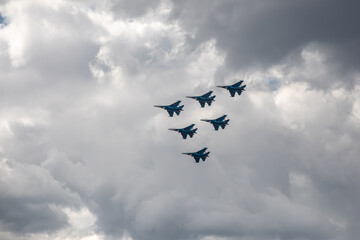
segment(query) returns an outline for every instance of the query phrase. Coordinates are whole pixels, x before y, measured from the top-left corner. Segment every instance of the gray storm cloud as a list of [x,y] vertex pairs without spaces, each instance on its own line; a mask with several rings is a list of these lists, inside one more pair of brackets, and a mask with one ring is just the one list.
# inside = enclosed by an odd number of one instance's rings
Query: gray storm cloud
[[[8,240],[21,239],[157,239],[257,239],[314,239],[350,240],[357,239],[360,227],[359,198],[360,89],[358,67],[357,1],[325,1],[134,1],[18,1],[0,1],[0,12],[7,22],[0,30],[0,238]],[[219,84],[229,84],[241,79],[245,80],[248,89],[239,97],[231,98],[226,90],[215,88]],[[170,118],[163,110],[154,108],[153,104],[169,104],[181,99],[186,107],[179,117]],[[210,125],[198,120],[202,118],[214,118],[227,113],[231,124],[223,131],[215,132]],[[202,94],[210,90],[217,96],[213,106],[201,109],[198,103],[184,96]],[[166,129],[184,127],[194,122],[199,129],[194,138],[185,140]],[[194,151],[206,146],[211,153],[207,161],[197,164],[180,153]]]

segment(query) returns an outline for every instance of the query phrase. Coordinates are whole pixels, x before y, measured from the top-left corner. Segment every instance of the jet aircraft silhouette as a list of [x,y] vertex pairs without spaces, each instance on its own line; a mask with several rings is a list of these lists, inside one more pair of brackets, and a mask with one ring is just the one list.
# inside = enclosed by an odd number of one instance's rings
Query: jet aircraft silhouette
[[184,128],[179,129],[171,128],[168,130],[176,131],[180,133],[181,133],[181,134],[184,140],[185,139],[186,139],[188,134],[189,135],[191,139],[196,133],[197,128],[193,129],[193,128],[195,124],[192,124]]
[[187,153],[183,153],[183,154],[192,156],[193,157],[194,157],[196,163],[199,163],[199,161],[201,158],[204,162],[205,160],[208,156],[210,152],[205,152],[207,148],[206,147],[196,152]]
[[210,106],[213,101],[216,101],[214,100],[216,96],[215,95],[213,96],[209,96],[211,95],[213,91],[209,91],[209,92],[203,95],[199,96],[187,96],[187,98],[191,98],[196,100],[199,101],[200,104],[203,109],[205,105],[206,102],[209,106]]
[[224,86],[216,86],[218,87],[226,89],[230,92],[231,97],[234,97],[236,92],[237,93],[239,94],[237,95],[241,95],[242,92],[246,90],[245,89],[246,85],[242,85],[241,87],[241,85],[243,82],[243,80],[240,81],[232,85]]
[[185,106],[183,105],[179,106],[179,105],[181,101],[180,100],[172,104],[168,105],[154,105],[154,107],[158,107],[163,109],[167,111],[170,117],[173,117],[174,111],[178,116],[182,110],[183,112],[183,109],[181,109]]
[[219,127],[220,125],[223,130],[227,124],[228,126],[229,119],[225,120],[224,120],[227,115],[224,115],[216,119],[201,119],[201,121],[203,121],[211,123],[214,127],[216,131],[220,128]]

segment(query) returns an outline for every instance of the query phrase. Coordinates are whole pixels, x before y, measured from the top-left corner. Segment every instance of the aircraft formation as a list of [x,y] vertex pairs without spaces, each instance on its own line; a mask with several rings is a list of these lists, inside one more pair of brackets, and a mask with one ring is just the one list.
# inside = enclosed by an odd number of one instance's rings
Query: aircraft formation
[[[181,100],[176,101],[176,102],[169,105],[154,105],[154,107],[162,108],[168,112],[169,117],[173,117],[175,112],[178,116],[183,110],[184,105],[180,105]],[[215,100],[216,95],[210,96],[214,91],[210,91],[200,96],[186,96],[189,98],[196,100],[200,103],[201,108],[204,108],[207,103],[209,107]],[[231,97],[235,97],[236,92],[239,96],[245,89],[246,85],[241,84],[245,81],[241,80],[241,81],[235,83],[231,85],[217,86],[217,87],[225,89],[229,91]],[[171,128],[168,130],[179,132],[183,139],[187,139],[188,135],[191,139],[195,135],[198,128],[194,128],[195,124],[192,124],[188,126],[183,128]],[[207,122],[213,125],[215,131],[218,131],[220,126],[223,129],[225,129],[225,126],[229,124],[230,119],[224,120],[228,115],[224,115],[220,117],[215,119],[199,119],[202,121]],[[182,153],[193,157],[196,163],[199,163],[200,159],[205,161],[208,156],[210,152],[206,152],[207,148],[205,147],[197,152]]]

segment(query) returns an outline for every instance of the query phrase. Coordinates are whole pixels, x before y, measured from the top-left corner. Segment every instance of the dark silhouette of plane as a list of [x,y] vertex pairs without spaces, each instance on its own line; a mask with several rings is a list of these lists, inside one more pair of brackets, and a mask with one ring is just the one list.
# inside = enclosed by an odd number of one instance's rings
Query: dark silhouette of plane
[[180,100],[170,105],[154,105],[154,107],[157,107],[162,108],[168,112],[170,117],[173,117],[174,111],[178,116],[182,110],[183,112],[183,109],[181,109],[185,106],[184,105],[180,106],[179,105],[181,101]]
[[191,139],[196,133],[197,128],[193,129],[193,128],[195,124],[192,124],[184,128],[179,129],[171,128],[168,130],[176,131],[180,133],[181,133],[181,134],[184,140],[185,139],[186,139],[188,134],[189,135]]
[[224,86],[216,86],[218,87],[226,89],[230,92],[231,97],[234,97],[236,92],[237,93],[239,94],[237,95],[241,95],[242,92],[246,90],[245,89],[246,85],[242,85],[241,87],[241,85],[243,82],[243,80],[240,81],[232,85]]
[[209,123],[213,124],[214,127],[216,131],[220,128],[219,127],[220,125],[223,130],[227,124],[228,126],[229,119],[225,120],[224,120],[227,115],[223,115],[223,116],[216,119],[210,119],[212,120],[205,119],[201,119],[201,121],[209,122]]
[[203,95],[199,96],[187,96],[187,98],[191,98],[196,100],[199,101],[200,104],[203,109],[205,105],[206,102],[209,106],[210,106],[213,101],[216,101],[214,100],[216,96],[215,95],[213,96],[209,96],[211,95],[213,91],[209,91],[209,92]]
[[199,163],[199,161],[201,158],[204,162],[205,160],[208,156],[210,152],[205,152],[207,148],[206,147],[196,152],[188,153],[183,153],[183,154],[192,156],[193,157],[194,157],[196,163]]

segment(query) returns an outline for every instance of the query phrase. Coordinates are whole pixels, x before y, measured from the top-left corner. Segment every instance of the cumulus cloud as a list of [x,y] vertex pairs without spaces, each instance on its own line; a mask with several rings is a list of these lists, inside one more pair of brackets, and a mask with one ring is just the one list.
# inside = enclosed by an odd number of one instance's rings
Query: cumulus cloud
[[[294,239],[357,239],[359,226],[359,189],[360,93],[359,74],[356,69],[356,43],[359,32],[354,28],[357,18],[355,2],[345,4],[340,1],[297,1],[290,3],[281,0],[255,1],[131,1],[27,1],[0,1],[0,12],[7,22],[0,29],[0,204],[0,238],[5,239]],[[226,90],[215,88],[217,84],[229,84],[243,78],[248,86],[240,97],[231,98]],[[183,96],[202,94],[210,90],[217,95],[215,105],[200,110],[198,103]],[[154,108],[153,104],[169,104],[181,99],[186,106],[180,116],[169,118],[163,110]],[[199,129],[194,139],[183,140],[167,128],[183,127],[194,122]],[[212,152],[206,162],[195,164],[180,152],[195,151],[205,146]],[[211,126],[198,119],[222,116],[229,115],[230,125],[224,130],[215,132]]]
[[[185,28],[197,32],[196,42],[215,37],[218,41],[218,46],[227,52],[228,66],[234,68],[251,67],[258,65],[270,65],[282,59],[292,52],[299,50],[309,43],[316,42],[323,44],[333,55],[335,61],[343,67],[350,67],[353,71],[359,63],[356,59],[357,54],[355,45],[359,37],[359,33],[355,28],[354,24],[358,19],[358,15],[354,12],[358,5],[357,1],[351,1],[346,4],[336,0],[328,1],[319,1],[315,3],[311,1],[300,1],[290,2],[281,0],[267,1],[245,1],[239,2],[230,0],[225,2],[209,1],[198,1],[194,3],[190,1],[174,1],[175,5],[173,17],[181,19]],[[203,11],[198,11],[199,7]]]

